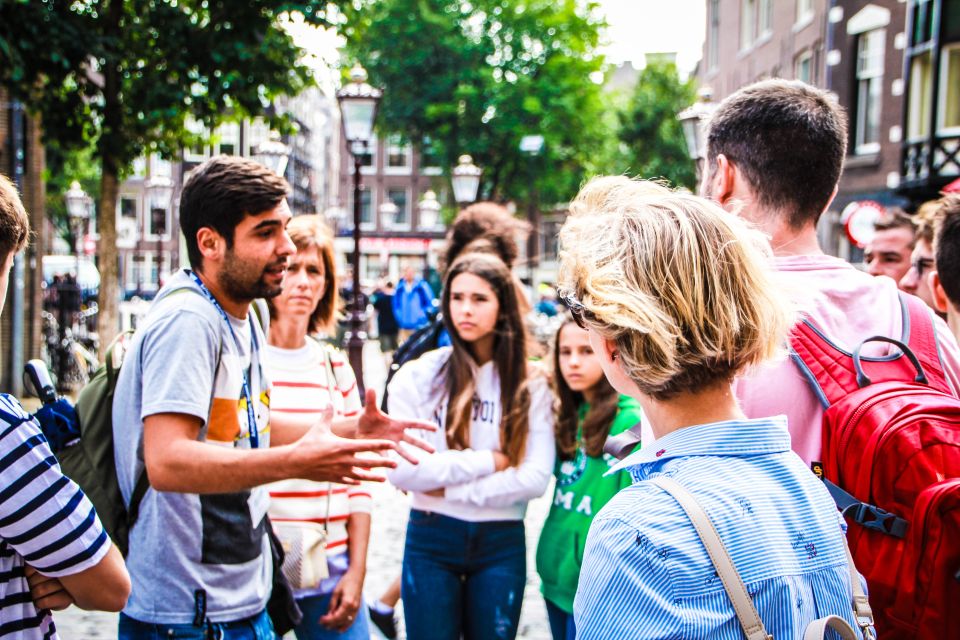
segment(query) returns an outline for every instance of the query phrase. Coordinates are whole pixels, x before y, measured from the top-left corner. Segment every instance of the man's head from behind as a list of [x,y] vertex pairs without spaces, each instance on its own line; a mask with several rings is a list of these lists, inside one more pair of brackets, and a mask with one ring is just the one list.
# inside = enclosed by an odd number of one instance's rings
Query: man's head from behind
[[726,187],[724,177],[730,170],[749,187],[756,211],[743,211],[744,216],[754,221],[774,214],[795,231],[815,224],[832,199],[841,173],[847,145],[847,121],[843,110],[827,92],[798,81],[766,80],[746,87],[726,98],[711,117],[707,141],[707,164],[702,193],[725,205],[737,194]]
[[931,286],[935,303],[939,310],[947,313],[948,319],[956,335],[960,329],[960,195],[952,194],[942,198],[935,218],[934,233],[934,257],[936,270],[931,277]]
[[916,226],[910,217],[898,209],[893,209],[875,223],[875,234],[866,247],[864,258],[869,273],[874,276],[886,275],[898,283],[906,276],[911,267],[911,257],[915,243]]
[[529,224],[516,218],[503,206],[490,202],[481,202],[470,205],[460,212],[448,231],[446,239],[446,250],[441,260],[441,268],[445,270],[463,253],[472,252],[491,253],[498,256],[508,267],[512,268],[519,254],[517,237],[529,234]]
[[285,200],[290,187],[283,178],[257,162],[240,157],[220,156],[206,161],[191,172],[181,195],[180,220],[191,265],[197,272],[208,273],[207,258],[217,264],[216,274],[212,274],[227,294],[239,300],[273,296],[279,294],[288,256],[295,252],[295,247],[284,229],[291,216]]
[[14,256],[26,246],[30,232],[29,220],[15,186],[4,176],[0,174],[0,313],[4,304],[9,278],[9,272]]

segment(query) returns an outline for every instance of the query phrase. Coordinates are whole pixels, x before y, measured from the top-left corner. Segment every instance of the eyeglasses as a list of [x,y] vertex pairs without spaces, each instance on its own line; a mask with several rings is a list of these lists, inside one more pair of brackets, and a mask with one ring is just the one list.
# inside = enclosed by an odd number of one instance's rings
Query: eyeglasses
[[570,311],[574,322],[582,329],[587,330],[586,321],[595,319],[593,313],[589,310],[580,302],[572,291],[564,289],[557,288],[557,294],[558,298]]
[[918,276],[922,276],[925,270],[930,269],[934,267],[934,260],[930,258],[919,258],[911,262],[911,268],[915,269]]

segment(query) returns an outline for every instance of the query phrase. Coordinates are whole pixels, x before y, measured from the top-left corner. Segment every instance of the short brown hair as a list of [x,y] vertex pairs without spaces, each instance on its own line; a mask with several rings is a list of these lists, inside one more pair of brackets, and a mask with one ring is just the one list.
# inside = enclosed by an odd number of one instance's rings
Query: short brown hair
[[503,206],[490,202],[479,202],[466,207],[457,216],[446,235],[446,248],[440,267],[445,270],[462,254],[469,252],[491,253],[499,257],[508,268],[512,268],[519,254],[516,236],[529,233],[530,227],[528,223],[515,217]]
[[934,238],[934,254],[935,264],[940,282],[948,298],[953,305],[960,307],[960,194],[948,194],[938,201],[939,206],[936,215]]
[[901,209],[895,207],[888,208],[887,212],[874,223],[874,229],[877,231],[885,231],[897,229],[904,229],[909,231],[913,235],[913,239],[909,244],[910,249],[915,245],[916,239],[917,226],[914,220]]
[[197,242],[197,233],[202,227],[211,228],[226,239],[228,248],[233,246],[235,227],[248,215],[254,215],[273,209],[286,197],[290,189],[286,180],[262,164],[246,158],[222,155],[210,159],[191,171],[181,195],[180,206],[180,225],[185,238],[189,260],[194,269],[202,270],[202,257]]
[[720,104],[710,121],[707,145],[708,175],[716,170],[717,156],[722,154],[741,171],[761,205],[782,211],[791,227],[798,229],[816,221],[829,203],[841,174],[847,146],[847,119],[843,110],[827,92],[801,82],[775,79],[752,84],[731,95]]
[[[286,229],[299,253],[315,247],[324,269],[324,291],[309,320],[308,333],[316,333],[320,331],[329,332],[334,328],[336,314],[338,306],[338,285],[334,255],[333,234],[322,218],[316,214],[293,216]],[[271,300],[266,300],[272,316],[276,314],[275,308]]]
[[20,251],[26,246],[30,232],[29,219],[15,186],[6,176],[0,174],[0,259],[5,260],[10,253],[16,253]]

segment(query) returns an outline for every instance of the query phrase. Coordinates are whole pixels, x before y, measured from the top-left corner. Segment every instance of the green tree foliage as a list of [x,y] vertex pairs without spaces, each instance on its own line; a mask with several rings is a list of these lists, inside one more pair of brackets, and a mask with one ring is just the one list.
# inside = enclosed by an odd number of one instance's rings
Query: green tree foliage
[[103,0],[0,0],[0,81],[42,119],[46,140],[55,141],[66,151],[92,145],[101,168],[99,196],[101,276],[101,336],[113,336],[117,326],[116,204],[119,180],[138,156],[155,151],[176,158],[182,147],[199,142],[184,126],[189,116],[211,128],[224,118],[241,118],[263,113],[276,95],[293,95],[311,81],[308,69],[300,62],[301,52],[277,21],[283,11],[301,12],[309,24],[325,24],[330,3],[324,0]]
[[646,178],[664,178],[675,186],[696,189],[695,165],[689,156],[683,132],[677,114],[695,101],[695,88],[692,80],[681,81],[675,65],[666,61],[652,60],[640,73],[636,87],[628,105],[620,117],[619,139],[624,145],[628,173]]
[[[428,141],[447,172],[460,154],[469,153],[484,170],[481,198],[526,200],[537,190],[543,202],[562,202],[573,196],[581,182],[592,150],[604,134],[600,86],[592,80],[603,68],[603,57],[597,52],[598,32],[603,24],[593,0],[358,0],[347,12],[346,34],[349,52],[367,68],[372,82],[385,90],[378,123],[382,132],[399,133],[418,146]],[[526,135],[542,135],[546,143],[540,157],[532,158],[519,152],[520,139]]]

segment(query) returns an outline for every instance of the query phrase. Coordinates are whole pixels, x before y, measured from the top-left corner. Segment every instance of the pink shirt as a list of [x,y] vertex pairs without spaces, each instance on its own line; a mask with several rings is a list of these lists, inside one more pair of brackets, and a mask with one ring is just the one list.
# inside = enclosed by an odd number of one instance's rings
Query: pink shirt
[[[844,260],[825,255],[775,257],[775,264],[799,311],[825,332],[835,344],[851,352],[865,338],[875,335],[883,335],[898,338],[902,337],[902,315],[896,283],[886,276],[874,277],[858,270]],[[821,460],[822,436],[821,426],[823,409],[797,366],[787,358],[765,365],[736,381],[735,391],[742,408],[749,418],[759,418],[781,414],[787,415],[793,450],[807,463]],[[939,318],[935,318],[936,331],[945,372],[955,395],[960,389],[960,348],[946,324]],[[894,347],[883,343],[869,343],[863,350],[864,355],[883,355]]]

